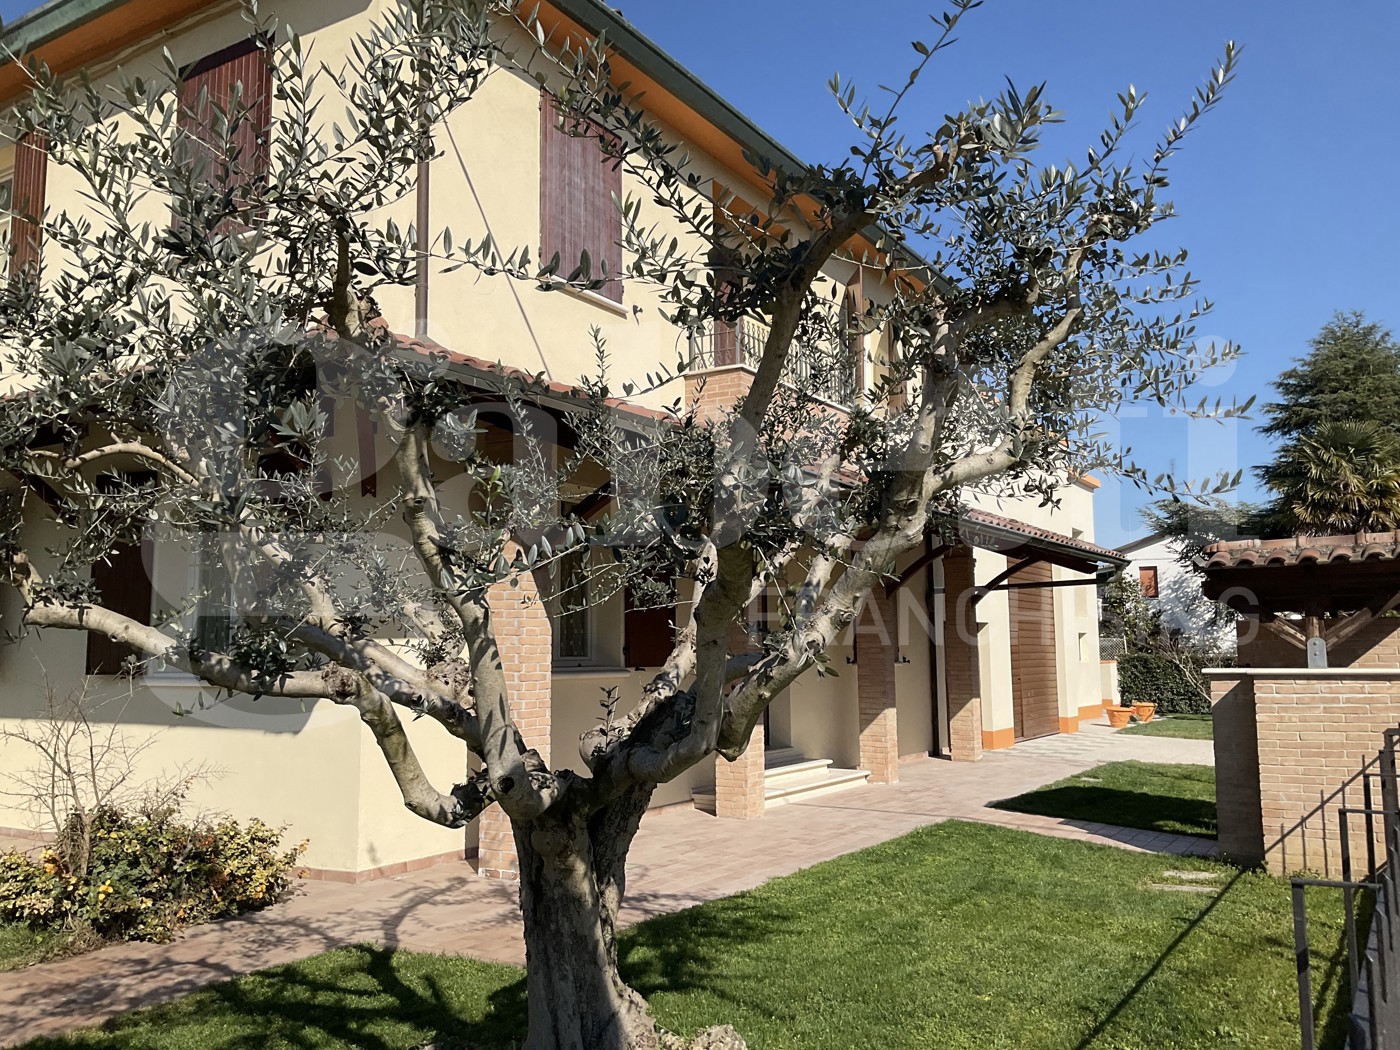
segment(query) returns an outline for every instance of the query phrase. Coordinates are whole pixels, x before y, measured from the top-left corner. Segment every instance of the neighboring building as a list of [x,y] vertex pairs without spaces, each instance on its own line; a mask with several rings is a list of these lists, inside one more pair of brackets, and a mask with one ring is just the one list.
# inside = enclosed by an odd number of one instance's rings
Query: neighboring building
[[[988,504],[965,515],[957,540],[906,560],[897,581],[870,601],[852,638],[832,655],[842,675],[809,675],[773,703],[754,747],[736,763],[707,763],[656,792],[655,805],[698,803],[727,816],[755,817],[771,802],[866,781],[894,781],[901,760],[936,756],[969,761],[1025,738],[1072,731],[1101,705],[1094,575],[1125,559],[1092,543],[1094,479],[1067,479],[1053,508],[1032,500]],[[288,824],[292,837],[310,839],[307,863],[328,878],[361,879],[468,853],[488,872],[508,872],[511,852],[501,814],[491,811],[463,836],[406,814],[374,742],[350,709],[261,699],[220,700],[190,678],[153,672],[124,680],[102,639],[52,632],[7,649],[0,658],[0,725],[35,715],[47,680],[61,692],[82,687],[114,699],[98,711],[153,741],[142,759],[156,769],[197,758],[225,771],[221,779],[199,788],[193,803]],[[502,73],[448,122],[456,148],[431,164],[432,214],[452,217],[458,237],[479,236],[489,222],[497,244],[542,246],[544,258],[585,246],[564,216],[586,214],[590,223],[617,225],[613,194],[633,189],[619,170],[587,155],[590,139],[559,141],[547,96],[530,78]],[[620,283],[593,294],[560,293],[488,281],[460,272],[432,275],[426,298],[428,340],[405,340],[406,349],[447,351],[456,380],[490,389],[497,361],[546,377],[545,412],[575,396],[568,383],[595,367],[587,331],[597,325],[608,339],[614,372],[641,374],[685,348],[684,334],[661,319],[655,290]],[[617,687],[623,707],[637,700],[674,627],[665,615],[629,609],[623,594],[549,623],[545,603],[502,591],[495,615],[508,668],[530,683],[517,697],[527,741],[560,766],[570,764],[580,734],[596,720],[602,688]],[[31,46],[58,71],[92,68],[99,79],[120,63],[132,75],[156,70],[163,49],[216,84],[260,75],[246,61],[248,28],[235,4],[202,0],[56,0],[9,26],[1,39],[14,52]],[[606,35],[618,54],[613,66],[689,151],[706,184],[756,192],[762,181],[744,154],[800,163],[597,0],[550,0],[538,9],[546,27]],[[163,541],[104,567],[99,585],[135,616],[159,612],[205,569],[185,544]],[[678,397],[729,402],[749,380],[744,333],[728,331],[690,348],[696,370],[618,410],[651,419]],[[317,0],[288,0],[275,6],[321,62],[330,62],[374,14],[375,0],[327,6]],[[26,212],[77,206],[77,188],[32,140],[0,150],[0,167]],[[350,412],[335,428],[337,447],[360,470],[335,482],[374,500],[396,483],[388,446]],[[424,765],[436,780],[460,779],[463,752],[425,719],[408,727]],[[863,394],[865,368],[879,369],[888,358],[883,337],[855,355],[856,375],[825,393],[835,412]],[[829,270],[853,299],[881,296],[878,271],[834,261]],[[417,305],[408,289],[379,297],[387,321],[397,333],[414,331]],[[25,78],[13,63],[0,69],[0,100],[22,92]],[[491,440],[511,448],[510,420],[483,417]],[[0,804],[0,827],[25,828],[28,814]],[[14,631],[20,611],[13,593],[4,598],[2,628]],[[0,773],[26,760],[14,745],[0,749]]]
[[1177,542],[1166,533],[1158,532],[1121,546],[1120,551],[1132,560],[1124,575],[1137,584],[1151,608],[1161,613],[1163,626],[1169,633],[1179,631],[1188,639],[1217,648],[1233,650],[1235,645],[1235,616],[1201,593],[1202,576],[1179,559]]

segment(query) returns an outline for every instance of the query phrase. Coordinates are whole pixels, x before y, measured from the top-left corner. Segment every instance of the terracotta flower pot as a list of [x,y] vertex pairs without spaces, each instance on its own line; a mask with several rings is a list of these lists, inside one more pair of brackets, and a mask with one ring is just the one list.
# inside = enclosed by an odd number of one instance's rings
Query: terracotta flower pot
[[1155,713],[1155,703],[1137,703],[1132,706],[1132,711],[1141,723],[1147,723],[1152,721]]
[[1128,726],[1134,712],[1132,708],[1115,705],[1106,708],[1106,712],[1111,728],[1123,728]]

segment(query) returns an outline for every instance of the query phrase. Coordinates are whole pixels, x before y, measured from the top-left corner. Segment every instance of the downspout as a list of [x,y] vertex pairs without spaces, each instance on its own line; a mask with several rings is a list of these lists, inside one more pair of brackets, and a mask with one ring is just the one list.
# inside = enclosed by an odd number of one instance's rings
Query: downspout
[[[938,629],[936,609],[936,588],[934,571],[939,559],[930,558],[926,568],[926,593],[925,597],[928,623],[929,673],[930,700],[932,707],[932,741],[931,754],[935,757],[943,757],[944,725],[939,702],[939,676],[941,672],[937,641]],[[926,532],[924,542],[924,552],[927,557],[933,553],[933,538]]]
[[[415,192],[416,198],[416,258],[414,291],[415,317],[414,333],[416,338],[427,338],[428,332],[430,191],[430,126],[427,102],[430,86],[430,71],[426,60],[420,59],[418,66],[418,112],[419,134]],[[420,35],[424,28],[424,6],[421,2],[418,6],[418,22]],[[420,48],[426,46],[420,42]]]

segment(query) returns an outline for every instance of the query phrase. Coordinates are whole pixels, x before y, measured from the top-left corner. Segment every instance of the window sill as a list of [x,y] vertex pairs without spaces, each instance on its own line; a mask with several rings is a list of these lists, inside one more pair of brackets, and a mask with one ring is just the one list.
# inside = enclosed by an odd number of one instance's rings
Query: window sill
[[614,678],[626,676],[633,672],[630,668],[619,666],[571,665],[562,665],[556,664],[552,666],[552,674],[559,677],[582,678]]
[[631,312],[625,303],[613,300],[594,291],[574,288],[561,282],[551,283],[549,290],[551,294],[562,293],[571,298],[596,306],[621,318],[628,318]]

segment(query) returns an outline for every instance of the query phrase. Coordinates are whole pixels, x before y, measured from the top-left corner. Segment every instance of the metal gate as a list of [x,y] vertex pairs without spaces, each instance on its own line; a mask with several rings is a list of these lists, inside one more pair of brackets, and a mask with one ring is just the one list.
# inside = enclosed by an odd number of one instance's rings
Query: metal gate
[[1342,876],[1341,880],[1291,879],[1302,1050],[1316,1050],[1317,1042],[1309,936],[1305,899],[1309,888],[1340,892],[1343,899],[1348,970],[1352,1000],[1346,1050],[1400,1050],[1400,955],[1397,951],[1400,900],[1395,889],[1400,882],[1400,792],[1397,788],[1396,746],[1400,739],[1400,729],[1389,729],[1379,755],[1360,774],[1363,803],[1360,807],[1339,806],[1336,810]]

